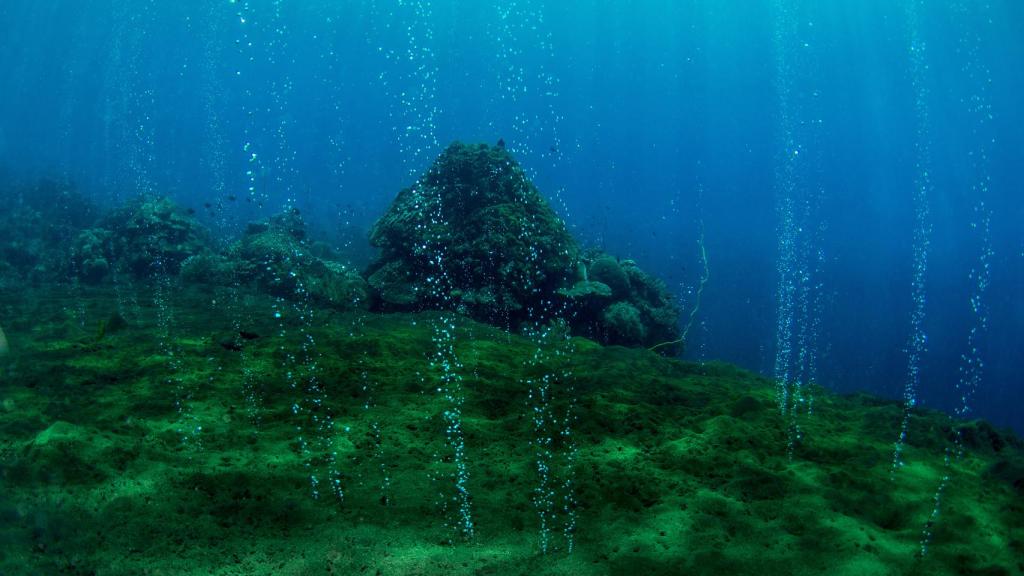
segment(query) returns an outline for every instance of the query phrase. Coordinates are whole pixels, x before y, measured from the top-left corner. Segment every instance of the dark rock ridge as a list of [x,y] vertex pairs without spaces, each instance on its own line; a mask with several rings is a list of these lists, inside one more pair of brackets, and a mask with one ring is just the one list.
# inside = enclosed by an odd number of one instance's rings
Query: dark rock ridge
[[[413,186],[400,191],[391,206],[371,230],[370,242],[381,250],[380,257],[366,270],[375,308],[382,310],[452,309],[482,321],[512,329],[526,323],[565,319],[575,332],[605,343],[633,346],[649,346],[679,339],[678,309],[663,283],[643,272],[635,263],[598,252],[584,252],[512,156],[502,146],[470,145],[454,142]],[[679,351],[667,345],[662,352]]]

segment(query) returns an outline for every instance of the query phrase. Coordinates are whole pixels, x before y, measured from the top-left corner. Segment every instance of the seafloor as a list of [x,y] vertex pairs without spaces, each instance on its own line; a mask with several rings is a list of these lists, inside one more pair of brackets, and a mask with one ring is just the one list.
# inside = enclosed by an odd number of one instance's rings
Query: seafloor
[[[581,338],[535,341],[459,318],[452,354],[435,357],[438,314],[368,314],[299,307],[264,296],[225,290],[192,292],[164,284],[154,291],[123,285],[117,290],[63,289],[20,291],[0,298],[0,315],[12,349],[0,362],[0,573],[129,575],[504,574],[843,574],[1024,574],[1024,453],[1019,439],[979,422],[963,425],[965,456],[952,460],[937,522],[922,558],[922,538],[953,438],[950,419],[935,412],[914,412],[903,468],[891,476],[892,451],[901,417],[900,405],[866,396],[843,397],[814,388],[812,412],[800,418],[801,438],[789,454],[789,421],[779,414],[771,381],[723,363],[696,364],[667,359],[641,349],[602,347]],[[461,464],[474,529],[467,539],[454,485]],[[453,435],[444,414],[461,409],[461,429]],[[459,379],[441,381],[439,357]],[[455,457],[450,444],[462,434],[465,452]],[[319,477],[319,499],[313,499],[310,476]]]

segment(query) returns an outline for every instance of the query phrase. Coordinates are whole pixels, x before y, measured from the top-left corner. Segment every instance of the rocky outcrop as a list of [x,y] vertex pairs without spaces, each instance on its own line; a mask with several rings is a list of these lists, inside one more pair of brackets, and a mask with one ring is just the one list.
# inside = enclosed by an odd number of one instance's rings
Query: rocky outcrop
[[261,222],[250,224],[241,240],[234,244],[218,262],[200,264],[222,270],[227,267],[239,282],[255,284],[261,291],[288,299],[305,299],[343,309],[365,308],[369,302],[367,284],[357,271],[339,262],[321,257],[324,251],[306,239],[306,226],[298,210],[290,207],[282,213]]
[[383,309],[451,308],[492,323],[513,324],[545,314],[542,295],[551,295],[574,274],[579,250],[564,224],[551,209],[517,163],[503,148],[454,144],[448,148],[416,184],[401,191],[388,210],[371,230],[370,242],[382,251],[379,260],[368,269],[368,280],[374,290],[377,306]]
[[[606,294],[599,302],[597,311],[587,300],[593,300],[593,296],[584,296],[584,302],[578,302],[572,291],[560,293],[571,298],[572,306],[580,310],[576,324],[577,332],[604,343],[631,346],[652,346],[679,339],[679,309],[674,298],[662,281],[646,273],[632,260],[619,260],[607,254],[597,252],[584,257],[581,268],[586,270],[585,279],[574,284],[574,291],[582,284],[587,285],[590,292]],[[667,346],[667,353],[679,352],[681,346]]]
[[366,272],[375,308],[383,310],[451,309],[495,325],[516,330],[523,322],[542,322],[558,318],[566,320],[576,332],[604,343],[632,346],[651,345],[678,339],[678,309],[664,285],[638,268],[634,262],[599,253],[584,253],[564,224],[504,147],[453,143],[414,185],[401,191],[371,232],[370,242],[382,252]]
[[205,228],[185,210],[166,197],[140,196],[103,218],[96,227],[82,231],[76,238],[73,257],[79,274],[83,280],[96,283],[106,280],[112,269],[139,279],[162,275],[178,276],[183,262],[192,257],[211,253],[209,235]]
[[97,226],[79,232],[74,243],[73,258],[75,271],[83,281],[97,284],[111,279],[114,272],[141,279],[157,276],[180,278],[184,283],[216,285],[252,284],[261,291],[285,298],[300,300],[304,299],[342,309],[365,307],[368,302],[368,287],[357,271],[327,257],[330,251],[307,239],[305,223],[297,210],[291,208],[266,220],[250,224],[241,238],[225,250],[218,250],[207,231],[190,213],[164,197],[139,197],[102,219]]

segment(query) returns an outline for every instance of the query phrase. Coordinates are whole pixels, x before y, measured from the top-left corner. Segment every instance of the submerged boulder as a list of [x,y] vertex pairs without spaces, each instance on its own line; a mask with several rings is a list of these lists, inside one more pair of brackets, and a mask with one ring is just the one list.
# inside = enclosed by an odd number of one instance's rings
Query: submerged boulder
[[[679,320],[680,312],[675,299],[662,281],[646,273],[632,260],[618,260],[610,255],[598,253],[588,264],[588,277],[601,279],[610,284],[615,301],[602,310],[600,318],[586,327],[586,335],[603,342],[628,346],[652,346],[675,341],[680,338]],[[670,354],[681,352],[681,343],[673,346],[665,346],[664,352]]]
[[255,285],[261,291],[285,298],[302,299],[345,309],[365,306],[368,301],[367,284],[356,270],[332,259],[332,249],[307,239],[305,224],[298,210],[290,209],[263,221],[250,224],[241,239],[226,249],[218,249],[207,230],[194,218],[191,212],[180,208],[169,198],[146,196],[132,201],[101,219],[96,226],[79,232],[75,238],[72,258],[74,270],[82,280],[91,283],[100,283],[111,278],[115,272],[142,279],[163,275],[180,278],[184,283],[226,286],[242,283]]
[[262,222],[250,224],[241,240],[231,247],[222,262],[196,263],[220,269],[223,263],[229,265],[234,276],[239,282],[255,284],[260,290],[273,295],[293,299],[310,299],[317,302],[344,309],[365,307],[368,302],[368,286],[357,271],[341,263],[319,256],[327,254],[320,246],[307,240],[305,224],[298,209],[291,208]]
[[[634,262],[602,253],[585,253],[509,152],[501,146],[454,144],[448,147],[414,186],[402,190],[371,231],[370,242],[380,250],[380,257],[366,270],[374,307],[381,310],[452,309],[482,321],[514,330],[524,323],[564,319],[574,332],[607,344],[650,346],[679,339],[679,310],[663,283],[643,272]],[[664,353],[678,352],[679,346],[658,348]]]
[[572,278],[580,250],[563,222],[548,205],[516,161],[504,148],[453,143],[415,185],[402,191],[371,231],[370,242],[381,250],[380,257],[367,273],[379,307],[385,309],[453,308],[489,322],[513,325],[541,314],[543,300]]
[[178,275],[184,262],[192,257],[211,253],[209,232],[188,212],[166,197],[140,196],[103,218],[96,227],[80,232],[74,242],[74,259],[78,273],[83,280],[95,283],[104,280],[113,269],[137,278],[146,278],[164,274],[172,276]]

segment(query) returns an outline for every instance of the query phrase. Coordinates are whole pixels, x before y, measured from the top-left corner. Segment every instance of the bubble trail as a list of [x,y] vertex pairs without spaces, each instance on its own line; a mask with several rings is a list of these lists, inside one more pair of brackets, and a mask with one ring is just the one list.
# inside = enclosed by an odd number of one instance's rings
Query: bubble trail
[[[454,504],[455,516],[446,520],[446,524],[465,539],[473,539],[475,529],[469,487],[469,468],[462,417],[462,409],[464,404],[463,373],[464,368],[455,349],[457,339],[455,316],[452,312],[445,311],[432,323],[432,341],[435,349],[430,357],[431,370],[439,374],[437,391],[444,399],[445,408],[442,413],[446,450],[454,466],[453,477],[441,479],[454,488],[454,494],[447,494],[444,488],[440,496],[443,510],[447,513],[449,503]],[[451,295],[453,287],[447,264],[448,256],[446,248],[441,242],[432,239],[420,248],[434,271],[427,278],[428,287],[434,299],[443,304],[442,311],[455,307]],[[425,185],[419,180],[412,190],[421,199],[420,205],[433,205],[433,209],[425,212],[425,222],[419,224],[434,230],[443,230],[448,224],[444,218],[444,210],[441,191],[437,190],[438,198],[427,200],[424,196]]]
[[[520,380],[528,389],[527,416],[532,424],[531,444],[535,483],[531,500],[537,514],[539,547],[542,555],[556,550],[560,533],[566,551],[572,553],[576,531],[575,464],[577,449],[572,431],[575,414],[575,396],[564,350],[571,346],[565,326],[549,323],[548,318],[565,317],[569,310],[552,310],[554,304],[549,302],[528,311],[530,326],[523,333],[533,342],[534,352],[524,365],[527,374]],[[521,159],[524,173],[536,178],[536,166],[527,161],[533,159],[549,161],[553,168],[563,156],[558,126],[562,118],[557,109],[559,78],[548,69],[554,55],[551,29],[546,23],[544,5],[513,1],[496,4],[489,25],[495,58],[490,64],[496,88],[492,93],[492,117],[509,116],[501,129],[510,129],[508,149]],[[520,281],[524,284],[536,283],[543,255],[534,250],[528,256],[528,270]],[[528,244],[536,222],[528,220],[521,233],[523,242]],[[557,189],[552,199],[567,212],[561,189]],[[560,415],[557,405],[566,405],[564,414]]]
[[813,410],[813,402],[806,385],[817,377],[817,350],[823,301],[822,269],[825,259],[820,237],[824,229],[819,207],[824,193],[818,182],[821,119],[817,117],[818,91],[808,86],[818,65],[812,45],[814,22],[799,13],[808,6],[794,0],[779,0],[775,5],[773,44],[775,52],[775,79],[778,115],[779,147],[775,170],[776,208],[779,217],[778,238],[776,333],[776,349],[773,372],[776,383],[776,399],[781,414],[788,419],[788,452],[791,458],[802,437],[800,418]]
[[[151,110],[155,102],[155,92],[143,84],[144,76],[139,72],[144,39],[153,25],[152,21],[142,21],[130,3],[115,3],[111,16],[111,45],[104,71],[103,83],[102,174],[99,184],[109,192],[111,205],[123,205],[122,190],[133,190],[139,194],[151,194],[156,189],[149,174],[155,159],[153,135],[148,125]],[[116,266],[111,266],[110,272],[119,312],[126,319],[137,320],[143,316],[136,287],[129,274],[122,275]],[[113,254],[105,253],[107,261],[115,261]]]
[[[380,47],[401,84],[396,87],[390,79],[392,75],[385,71],[380,78],[392,99],[392,118],[403,163],[411,176],[416,176],[428,158],[438,146],[436,134],[438,64],[432,45],[434,40],[432,3],[427,0],[398,0],[398,9],[390,15],[405,32],[405,47],[397,51]],[[475,528],[470,491],[470,476],[462,413],[464,403],[463,374],[464,367],[456,350],[456,315],[450,312],[443,312],[432,324],[431,335],[434,349],[428,358],[431,369],[438,375],[437,393],[444,399],[444,407],[441,414],[446,454],[437,456],[441,465],[449,457],[453,468],[451,476],[439,475],[433,478],[445,484],[438,496],[447,527],[467,541],[475,536]],[[441,309],[454,309],[451,294],[453,286],[448,271],[446,247],[440,242],[429,241],[416,249],[427,261],[432,270],[427,282],[433,298],[442,304]],[[425,229],[439,230],[452,224],[445,221],[443,203],[439,190],[437,198],[428,198],[426,185],[418,177],[412,191],[420,206],[432,206],[417,225]]]
[[789,388],[795,289],[790,272],[795,266],[796,225],[794,221],[795,165],[797,153],[794,139],[791,106],[792,78],[791,63],[784,56],[786,49],[784,43],[788,34],[783,28],[791,28],[794,24],[790,21],[793,17],[785,3],[779,3],[774,39],[776,54],[776,86],[780,116],[779,120],[782,142],[781,162],[776,167],[776,185],[778,197],[777,211],[780,217],[777,271],[779,282],[777,291],[776,352],[774,371],[777,388],[777,401],[783,416],[788,410],[790,392]]
[[914,148],[915,156],[915,174],[912,193],[914,209],[913,254],[912,266],[910,331],[907,347],[907,366],[903,395],[903,415],[892,461],[892,473],[896,472],[903,464],[903,451],[907,437],[911,411],[917,403],[917,395],[920,384],[920,367],[922,359],[927,351],[927,335],[924,329],[927,297],[926,283],[932,230],[930,214],[930,198],[933,188],[930,171],[932,166],[931,147],[930,94],[927,84],[928,64],[926,46],[921,36],[919,17],[919,0],[907,0],[904,4],[907,26],[910,81],[914,94],[916,133]]
[[[991,236],[992,209],[987,202],[990,197],[991,179],[990,154],[996,138],[991,134],[994,118],[989,91],[992,84],[991,70],[981,57],[982,32],[975,28],[967,28],[968,23],[976,21],[991,23],[988,4],[976,5],[974,13],[963,3],[957,2],[951,5],[954,13],[965,27],[959,38],[959,51],[964,57],[961,72],[971,90],[967,101],[967,112],[973,123],[971,144],[966,152],[973,179],[968,193],[973,203],[973,216],[969,226],[977,242],[976,260],[968,274],[970,289],[968,301],[971,319],[964,351],[960,356],[959,377],[955,385],[959,401],[954,410],[955,417],[962,420],[971,414],[971,403],[984,377],[985,364],[982,351],[983,341],[988,329],[989,311],[987,305],[987,296],[991,280],[991,269],[994,253]],[[942,478],[933,498],[933,509],[922,530],[918,555],[921,559],[927,555],[934,535],[934,527],[940,515],[946,490],[953,474],[953,463],[960,460],[965,452],[961,428],[955,425],[953,447],[946,450]]]
[[[970,227],[979,231],[981,247],[976,266],[971,269],[969,276],[972,287],[969,302],[974,322],[968,332],[966,351],[960,356],[959,378],[956,384],[959,401],[955,409],[955,415],[961,419],[967,418],[971,411],[971,402],[983,379],[985,365],[980,350],[981,342],[988,329],[988,312],[985,302],[990,282],[991,264],[994,253],[991,244],[990,230],[991,212],[982,200],[975,206],[975,220]],[[954,446],[946,450],[943,467],[943,475],[933,498],[933,508],[922,530],[918,554],[920,558],[927,555],[934,533],[934,527],[940,515],[943,498],[953,474],[952,466],[954,461],[959,461],[965,453],[961,428],[954,427]]]
[[[267,189],[258,187],[258,179],[264,170],[256,139],[258,128],[258,116],[261,108],[255,101],[257,92],[255,87],[244,85],[239,88],[243,96],[241,109],[246,119],[243,126],[242,151],[246,165],[245,171],[246,193],[249,202],[252,206],[261,207],[268,202]],[[249,76],[256,77],[256,52],[257,44],[255,38],[257,31],[253,22],[254,14],[249,0],[237,0],[229,3],[235,7],[235,18],[239,26],[239,35],[235,42],[241,62],[234,75],[241,82],[247,81]]]
[[367,356],[365,352],[359,360],[359,365],[365,368],[361,370],[360,377],[362,384],[361,390],[365,397],[363,408],[364,415],[369,422],[370,436],[373,443],[373,457],[377,462],[380,475],[379,483],[380,501],[384,506],[389,506],[392,501],[391,478],[385,451],[383,433],[379,421],[373,414],[377,407],[376,394],[379,386],[375,379],[370,378],[369,374],[365,367],[367,363]]
[[[528,376],[521,381],[528,386],[527,411],[533,430],[531,445],[534,455],[535,484],[532,499],[539,521],[538,539],[541,553],[546,554],[557,549],[556,541],[560,531],[566,553],[573,551],[577,529],[575,479],[578,449],[572,432],[576,416],[576,399],[572,372],[567,361],[572,356],[572,346],[567,325],[561,323],[543,324],[536,322],[525,334],[534,342],[534,352],[524,364]],[[564,411],[559,411],[560,404],[564,404]]]
[[536,155],[540,159],[550,161],[554,167],[563,156],[559,127],[563,117],[558,110],[560,78],[550,70],[555,55],[552,31],[546,20],[544,5],[534,5],[529,2],[502,2],[495,5],[495,18],[489,23],[491,36],[494,40],[496,92],[498,100],[491,105],[506,105],[511,115],[511,136],[508,149],[524,160]]
[[[445,312],[432,325],[432,338],[435,348],[431,361],[431,367],[440,373],[440,385],[437,390],[443,397],[447,406],[442,415],[445,433],[445,441],[455,467],[453,481],[455,493],[450,497],[454,502],[457,516],[454,521],[454,529],[466,539],[471,539],[475,532],[469,488],[469,474],[465,442],[465,434],[462,423],[462,409],[464,402],[463,380],[462,373],[464,368],[455,350],[456,338],[455,313]],[[435,298],[451,307],[452,282],[447,269],[447,251],[441,243],[425,247],[435,272],[428,279],[428,284]],[[431,226],[436,230],[443,229],[444,223],[442,198],[439,190],[435,211],[428,216]],[[422,195],[422,184],[417,183],[416,193]]]
[[395,89],[386,78],[382,78],[392,95],[393,104],[399,108],[391,113],[394,119],[399,151],[411,176],[416,176],[427,160],[439,146],[436,134],[437,117],[440,112],[437,106],[437,88],[438,68],[437,59],[432,46],[434,40],[432,3],[428,0],[398,0],[399,11],[394,14],[396,21],[405,31],[405,48],[397,51],[387,49],[386,56],[398,73],[401,85]]
[[447,312],[433,326],[433,336],[436,348],[432,363],[433,367],[441,372],[439,391],[445,399],[447,406],[442,415],[447,446],[451,453],[455,469],[454,478],[455,493],[452,497],[457,514],[455,528],[466,539],[473,538],[475,531],[469,488],[469,474],[466,451],[465,434],[462,423],[462,411],[464,400],[462,371],[463,367],[455,352],[455,316]]
[[[228,144],[224,133],[222,116],[226,98],[221,63],[224,59],[223,38],[228,22],[220,5],[210,4],[202,16],[204,25],[201,32],[202,57],[200,78],[202,83],[201,106],[206,119],[203,133],[204,145],[199,161],[209,183],[208,190],[217,201],[212,203],[209,215],[216,224],[216,229],[225,234],[238,224],[238,220],[231,217],[222,200],[228,195],[227,170]],[[238,358],[241,374],[241,392],[246,417],[252,428],[253,437],[259,435],[262,424],[261,414],[263,402],[257,371],[253,369],[251,356],[247,346],[241,346],[238,351]],[[242,303],[242,289],[238,271],[232,270],[231,287],[213,298],[210,303],[213,310],[225,305],[230,319],[234,338],[238,338],[253,321],[252,311]],[[218,372],[223,371],[224,365],[218,365]]]
[[155,278],[153,300],[157,315],[157,337],[161,352],[167,359],[168,374],[165,383],[171,389],[178,420],[176,430],[184,447],[198,450],[202,450],[202,426],[192,408],[194,388],[182,378],[182,352],[173,336],[175,320],[170,296],[174,290],[171,278],[162,259],[158,259],[153,263]]
[[[292,405],[292,412],[296,420],[296,429],[299,454],[308,470],[311,494],[314,499],[319,499],[324,489],[340,501],[345,499],[345,489],[342,482],[342,474],[335,445],[335,416],[328,404],[328,396],[320,374],[320,354],[312,329],[315,319],[315,312],[308,289],[294,270],[284,272],[289,278],[275,278],[274,284],[292,284],[294,299],[289,303],[279,298],[272,312],[279,325],[279,333],[287,380],[295,398]],[[285,348],[289,333],[288,324],[295,324],[299,344],[297,348]],[[290,255],[293,261],[301,261],[304,256],[300,251]],[[286,212],[294,209],[289,202],[285,208]]]
[[231,229],[228,213],[220,201],[227,195],[227,140],[224,133],[222,115],[226,105],[226,95],[222,79],[223,75],[220,64],[224,58],[222,46],[222,39],[225,33],[221,10],[211,5],[204,16],[207,22],[203,32],[203,41],[202,82],[205,87],[202,93],[202,108],[206,118],[203,137],[205,141],[201,158],[201,164],[209,181],[209,190],[218,201],[214,204],[217,227],[225,232]]

